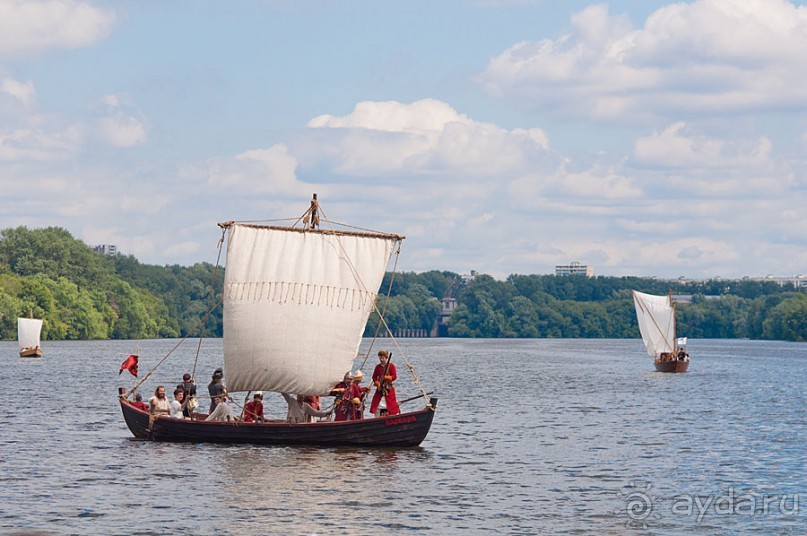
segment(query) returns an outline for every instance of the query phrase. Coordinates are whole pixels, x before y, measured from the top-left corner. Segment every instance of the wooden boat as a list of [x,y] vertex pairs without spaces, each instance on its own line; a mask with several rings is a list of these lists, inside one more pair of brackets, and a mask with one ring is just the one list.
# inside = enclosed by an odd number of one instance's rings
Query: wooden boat
[[656,371],[660,372],[679,373],[687,372],[690,363],[689,359],[683,360],[679,360],[676,358],[668,361],[663,361],[655,360],[654,362]]
[[633,296],[641,335],[649,356],[653,357],[656,371],[661,372],[677,373],[687,372],[690,362],[690,357],[686,350],[686,338],[676,338],[676,307],[671,295],[663,296],[656,296],[639,292],[633,290]]
[[43,323],[42,319],[26,318],[19,317],[18,320],[18,331],[19,353],[19,357],[42,357],[43,353],[40,344],[41,329]]
[[[229,393],[258,391],[320,396],[328,396],[353,366],[369,315],[374,310],[381,315],[374,303],[393,251],[398,251],[402,236],[375,232],[319,228],[321,210],[315,195],[310,207],[300,219],[304,226],[283,226],[231,221],[219,224],[226,239],[227,257],[222,295],[223,309],[223,368]],[[177,442],[250,443],[265,445],[377,446],[409,447],[419,445],[429,432],[438,398],[430,398],[413,373],[425,403],[422,409],[404,414],[339,422],[290,423],[283,421],[251,423],[236,421],[217,422],[204,420],[205,414],[197,414],[190,420],[162,416],[154,418],[131,405],[125,389],[119,388],[120,405],[126,424],[135,437],[146,440]]]
[[269,421],[264,423],[205,421],[206,414],[194,414],[193,420],[159,417],[150,424],[150,414],[133,406],[123,396],[120,401],[124,418],[133,435],[138,439],[173,442],[216,443],[246,443],[264,445],[304,445],[334,447],[341,446],[385,447],[412,447],[420,445],[429,432],[437,402],[436,398],[430,399],[429,406],[419,410],[392,416],[340,422],[328,421],[309,423],[288,423],[284,421]]

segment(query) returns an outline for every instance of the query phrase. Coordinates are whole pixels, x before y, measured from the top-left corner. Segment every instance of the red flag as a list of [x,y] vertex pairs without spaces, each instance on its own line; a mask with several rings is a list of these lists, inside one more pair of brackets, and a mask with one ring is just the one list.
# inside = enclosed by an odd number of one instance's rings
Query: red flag
[[133,355],[128,356],[121,365],[119,376],[124,370],[128,370],[133,376],[137,377],[138,373],[138,355]]

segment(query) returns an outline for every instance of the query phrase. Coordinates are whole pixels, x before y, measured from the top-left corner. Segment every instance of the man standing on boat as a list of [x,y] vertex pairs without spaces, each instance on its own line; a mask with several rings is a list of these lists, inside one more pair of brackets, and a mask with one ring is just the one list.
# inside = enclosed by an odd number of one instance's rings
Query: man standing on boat
[[190,418],[193,411],[198,406],[198,402],[196,401],[197,387],[191,376],[188,372],[183,375],[183,382],[176,387],[183,389],[184,393],[184,397],[186,404],[183,409],[183,416]]
[[223,383],[223,371],[221,368],[217,368],[214,372],[210,383],[208,387],[209,394],[211,398],[209,413],[213,413],[218,403],[219,397],[226,398],[227,392],[225,385]]
[[361,394],[359,395],[360,403],[356,411],[356,419],[363,419],[366,405],[366,398],[371,388],[360,385],[365,375],[361,370],[356,370],[353,374],[353,383]]
[[371,404],[370,411],[377,417],[387,415],[396,415],[400,413],[393,382],[397,379],[397,375],[395,365],[391,362],[389,353],[385,350],[378,351],[379,363],[375,368],[372,377],[373,382],[376,388]]

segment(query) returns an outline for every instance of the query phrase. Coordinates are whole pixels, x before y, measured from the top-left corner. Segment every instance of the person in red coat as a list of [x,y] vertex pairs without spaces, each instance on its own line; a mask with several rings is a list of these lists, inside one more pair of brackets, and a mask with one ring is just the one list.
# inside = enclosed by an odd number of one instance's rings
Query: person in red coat
[[133,406],[144,411],[149,411],[149,406],[145,403],[142,400],[142,396],[140,393],[136,393],[135,401],[131,403]]
[[344,375],[344,380],[337,385],[332,392],[336,397],[335,406],[335,421],[340,421],[357,420],[360,406],[362,393],[358,386],[353,383],[353,373],[349,371]]
[[362,386],[361,383],[363,381],[364,375],[361,370],[356,370],[353,374],[353,383],[361,394],[359,395],[360,403],[357,409],[357,419],[364,419],[364,413],[366,406],[366,399],[370,389],[369,387]]
[[263,400],[263,395],[261,391],[254,393],[253,400],[247,403],[244,408],[244,422],[265,422],[262,400]]
[[379,363],[375,368],[372,377],[373,382],[376,388],[371,404],[370,411],[377,417],[387,415],[396,415],[400,413],[393,382],[397,379],[397,375],[395,365],[389,360],[390,356],[386,350],[378,351]]

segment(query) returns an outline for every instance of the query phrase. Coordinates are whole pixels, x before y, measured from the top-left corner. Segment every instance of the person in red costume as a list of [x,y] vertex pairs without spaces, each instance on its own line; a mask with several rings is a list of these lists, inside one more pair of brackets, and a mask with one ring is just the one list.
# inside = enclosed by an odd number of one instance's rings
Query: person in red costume
[[344,380],[335,387],[331,394],[336,395],[335,408],[335,421],[342,421],[355,420],[359,419],[359,409],[361,405],[361,399],[362,393],[358,386],[353,383],[353,373],[349,371],[344,375]]
[[254,394],[253,399],[245,405],[244,412],[244,422],[264,422],[265,420],[263,406],[262,402],[263,398],[263,392],[259,391]]
[[395,366],[390,360],[390,354],[385,350],[378,351],[379,363],[375,368],[372,377],[373,382],[376,388],[371,404],[370,411],[377,417],[387,415],[396,415],[400,413],[393,382],[397,379],[397,375]]
[[142,396],[140,393],[136,393],[135,401],[131,403],[135,407],[144,411],[149,411],[149,406],[145,403],[142,400]]
[[353,374],[353,383],[359,391],[361,393],[359,397],[360,401],[359,406],[356,411],[358,419],[363,419],[366,406],[366,398],[371,388],[360,385],[363,380],[365,374],[360,370],[356,370]]

